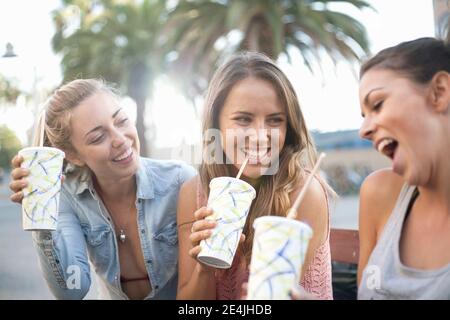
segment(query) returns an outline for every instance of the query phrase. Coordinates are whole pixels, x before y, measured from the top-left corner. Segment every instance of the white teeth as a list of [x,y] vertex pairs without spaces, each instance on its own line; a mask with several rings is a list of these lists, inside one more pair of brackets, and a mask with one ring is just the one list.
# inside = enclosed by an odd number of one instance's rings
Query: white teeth
[[132,152],[132,150],[130,147],[128,150],[113,160],[116,161],[120,161],[130,156]]
[[381,153],[383,153],[383,149],[387,146],[392,143],[394,143],[394,140],[389,138],[387,138],[383,139],[379,144],[378,147],[378,151]]
[[245,153],[245,155],[251,158],[261,158],[265,156],[270,150],[271,149],[256,150],[242,149],[243,153]]

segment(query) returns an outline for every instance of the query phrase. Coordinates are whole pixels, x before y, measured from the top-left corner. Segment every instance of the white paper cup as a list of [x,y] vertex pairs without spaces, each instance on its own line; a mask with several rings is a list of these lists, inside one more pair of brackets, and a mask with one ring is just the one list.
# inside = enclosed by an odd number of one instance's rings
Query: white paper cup
[[247,300],[286,300],[290,299],[289,292],[300,280],[301,268],[303,264],[307,250],[309,241],[312,236],[312,229],[305,223],[283,217],[275,216],[266,216],[255,219],[253,226],[255,230],[249,276]]
[[213,215],[207,217],[207,219],[215,220],[217,223],[210,238],[200,241],[201,251],[197,258],[201,263],[217,268],[226,269],[231,267],[232,263],[252,201],[255,197],[256,193],[255,189],[249,184],[242,180],[231,177],[219,177],[211,180],[210,185],[210,192],[208,200],[208,207],[213,210]]
[[24,159],[21,167],[29,170],[30,174],[27,178],[28,182],[28,186],[23,189],[24,197],[22,201],[22,211],[23,229],[28,231],[37,230],[56,230],[59,202],[59,198],[61,186],[62,169],[65,153],[59,149],[47,147],[31,147],[20,150],[19,153]]

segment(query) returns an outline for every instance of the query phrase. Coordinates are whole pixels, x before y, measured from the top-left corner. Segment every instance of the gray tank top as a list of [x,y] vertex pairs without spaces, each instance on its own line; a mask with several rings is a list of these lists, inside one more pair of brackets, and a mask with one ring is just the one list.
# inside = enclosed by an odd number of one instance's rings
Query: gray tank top
[[412,186],[404,185],[397,200],[396,205],[383,230],[380,238],[374,249],[364,270],[358,292],[358,299],[450,299],[450,264],[436,270],[421,270],[408,267],[401,263],[399,251],[400,237],[406,213],[413,198],[416,188]]

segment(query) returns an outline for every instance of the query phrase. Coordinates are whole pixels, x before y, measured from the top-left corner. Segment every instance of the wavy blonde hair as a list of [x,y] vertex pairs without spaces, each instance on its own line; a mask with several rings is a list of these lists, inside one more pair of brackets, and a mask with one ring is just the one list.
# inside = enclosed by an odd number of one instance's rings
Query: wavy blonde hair
[[[275,64],[270,58],[258,53],[244,52],[233,56],[217,70],[210,83],[207,93],[205,103],[203,125],[203,137],[208,129],[219,129],[219,115],[227,97],[233,86],[245,78],[252,77],[264,80],[270,83],[276,91],[279,100],[286,112],[287,118],[287,127],[285,143],[279,155],[279,169],[275,175],[263,175],[257,188],[257,196],[251,207],[243,232],[247,237],[241,249],[248,262],[250,261],[252,245],[254,236],[253,223],[256,218],[266,215],[286,216],[291,205],[289,196],[303,179],[304,175],[304,168],[309,169],[316,160],[316,150],[312,138],[307,129],[296,94],[290,82],[286,76]],[[232,176],[233,164],[208,164],[203,160],[199,170],[202,188],[206,196],[209,195],[209,183],[213,178],[223,176]],[[203,141],[203,150],[206,150],[209,141]]]
[[[118,95],[113,87],[100,79],[77,79],[63,85],[54,92],[49,98],[44,105],[45,118],[44,135],[44,146],[54,147],[62,150],[67,153],[68,152],[76,153],[70,138],[72,133],[70,122],[71,122],[72,110],[88,98],[97,93],[102,92],[109,94],[118,100]],[[37,145],[38,134],[36,130],[34,137],[34,145]],[[41,124],[39,123],[37,129]]]

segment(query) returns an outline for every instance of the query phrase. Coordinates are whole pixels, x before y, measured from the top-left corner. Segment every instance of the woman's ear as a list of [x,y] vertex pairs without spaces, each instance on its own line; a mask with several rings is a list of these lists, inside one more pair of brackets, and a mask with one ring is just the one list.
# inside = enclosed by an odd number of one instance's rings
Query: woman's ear
[[81,159],[78,156],[75,152],[71,151],[66,151],[65,153],[65,157],[67,161],[79,167],[82,167],[86,165],[86,163]]
[[434,75],[431,81],[431,94],[430,96],[431,100],[431,104],[435,110],[439,113],[445,113],[449,111],[450,107],[450,73],[444,71],[440,71]]

